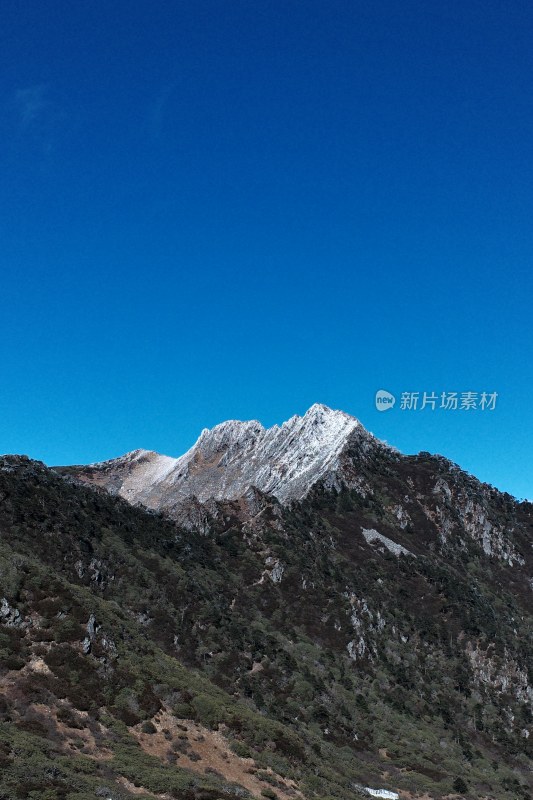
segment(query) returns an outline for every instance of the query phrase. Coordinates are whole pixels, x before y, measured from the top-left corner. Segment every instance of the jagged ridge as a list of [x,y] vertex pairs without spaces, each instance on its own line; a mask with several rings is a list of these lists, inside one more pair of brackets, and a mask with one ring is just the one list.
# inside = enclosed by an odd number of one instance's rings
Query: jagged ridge
[[315,403],[304,416],[294,416],[280,426],[265,429],[258,421],[228,421],[203,431],[194,446],[180,458],[173,458],[146,450],[136,450],[118,459],[94,464],[80,470],[80,476],[100,485],[134,503],[141,503],[150,508],[160,509],[193,496],[200,501],[238,499],[252,486],[273,495],[283,503],[300,500],[320,481],[331,487],[340,485],[349,476],[344,474],[343,454],[355,439],[368,449],[386,447],[367,431],[354,416]]

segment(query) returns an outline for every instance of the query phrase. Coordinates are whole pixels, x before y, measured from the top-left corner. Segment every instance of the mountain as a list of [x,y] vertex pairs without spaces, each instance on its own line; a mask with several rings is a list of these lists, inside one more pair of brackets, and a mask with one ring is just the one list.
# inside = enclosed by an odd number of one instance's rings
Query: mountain
[[182,502],[194,497],[202,503],[212,500],[233,500],[241,498],[252,486],[286,504],[303,499],[318,484],[337,491],[341,486],[354,487],[359,486],[359,476],[348,453],[358,449],[358,463],[363,463],[367,455],[387,448],[361,425],[353,416],[315,403],[303,417],[294,416],[285,423],[266,429],[257,421],[242,422],[233,420],[221,423],[210,430],[204,429],[194,446],[180,458],[173,458],[145,450],[136,450],[116,459],[72,470],[79,478],[102,487],[134,503],[169,514],[182,506]]
[[240,797],[323,800],[377,797],[527,800],[533,791],[533,507],[480,482],[443,457],[423,453],[407,457],[377,440],[351,416],[316,405],[303,416],[266,430],[258,423],[228,422],[202,433],[194,448],[177,460],[142,450],[102,464],[51,469],[19,455],[0,458],[0,798],[41,800],[152,797],[212,800]]

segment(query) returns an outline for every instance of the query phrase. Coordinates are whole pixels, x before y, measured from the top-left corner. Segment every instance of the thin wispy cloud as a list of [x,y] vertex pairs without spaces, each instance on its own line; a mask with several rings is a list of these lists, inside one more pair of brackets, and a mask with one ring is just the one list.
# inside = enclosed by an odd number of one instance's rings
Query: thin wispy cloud
[[15,103],[21,125],[26,128],[41,120],[46,113],[51,109],[52,104],[49,98],[49,88],[45,83],[36,85],[17,90],[15,93]]
[[43,153],[48,155],[54,150],[57,140],[65,126],[67,115],[54,99],[51,88],[47,83],[41,83],[19,88],[13,92],[11,106],[15,116],[15,123],[20,141],[30,142]]

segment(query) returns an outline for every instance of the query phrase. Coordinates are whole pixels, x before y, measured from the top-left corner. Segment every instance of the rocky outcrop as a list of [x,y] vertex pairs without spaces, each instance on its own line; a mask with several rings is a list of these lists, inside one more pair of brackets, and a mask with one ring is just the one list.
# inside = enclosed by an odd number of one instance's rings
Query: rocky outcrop
[[5,597],[0,600],[0,623],[10,627],[18,628],[24,626],[24,621],[19,610],[11,605]]

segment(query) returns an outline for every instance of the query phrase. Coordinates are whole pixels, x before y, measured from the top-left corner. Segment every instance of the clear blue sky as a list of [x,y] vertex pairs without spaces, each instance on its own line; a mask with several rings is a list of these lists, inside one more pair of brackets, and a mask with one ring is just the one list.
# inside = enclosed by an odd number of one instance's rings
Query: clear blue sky
[[[0,451],[25,453],[51,464],[100,460],[141,446],[177,456],[192,444],[201,429],[231,417],[277,423],[319,401],[354,414],[373,432],[408,453],[423,449],[443,453],[484,479],[520,497],[533,497],[533,334],[531,309],[533,293],[533,7],[530,0],[366,0],[91,0],[3,0],[0,14],[1,326]],[[374,392],[381,388],[393,391],[498,391],[494,412],[374,410]]]

